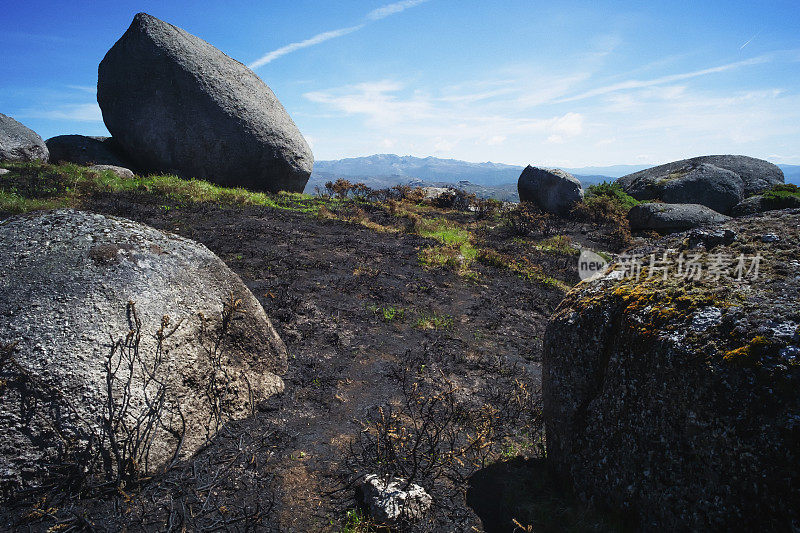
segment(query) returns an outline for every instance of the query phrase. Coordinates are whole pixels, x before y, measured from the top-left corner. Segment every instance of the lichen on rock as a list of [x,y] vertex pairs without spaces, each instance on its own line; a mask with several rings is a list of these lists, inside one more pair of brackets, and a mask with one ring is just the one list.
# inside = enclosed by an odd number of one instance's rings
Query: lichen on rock
[[[733,231],[736,239],[698,240],[680,233],[633,252],[649,257],[700,255],[700,267],[708,269],[717,257],[728,257],[733,271],[736,256],[760,254],[763,258],[758,275],[687,278],[653,272],[646,260],[637,278],[619,275],[620,270],[590,282],[582,282],[565,297],[548,326],[544,342],[543,387],[548,456],[563,479],[572,484],[579,497],[596,506],[627,514],[638,527],[670,529],[788,528],[800,518],[800,426],[794,422],[800,413],[800,366],[792,348],[797,346],[798,302],[800,298],[800,251],[794,243],[800,242],[800,209],[726,222],[719,231]],[[761,237],[766,231],[781,235],[781,241],[764,242]]]

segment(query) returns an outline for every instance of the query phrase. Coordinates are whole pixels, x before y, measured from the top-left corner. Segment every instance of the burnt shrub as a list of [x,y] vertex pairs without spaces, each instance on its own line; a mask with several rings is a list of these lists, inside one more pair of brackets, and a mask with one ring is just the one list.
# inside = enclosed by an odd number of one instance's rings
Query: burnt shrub
[[503,224],[510,232],[513,235],[521,237],[530,236],[543,236],[552,233],[554,225],[554,221],[551,215],[543,211],[539,208],[529,203],[521,203],[503,214]]

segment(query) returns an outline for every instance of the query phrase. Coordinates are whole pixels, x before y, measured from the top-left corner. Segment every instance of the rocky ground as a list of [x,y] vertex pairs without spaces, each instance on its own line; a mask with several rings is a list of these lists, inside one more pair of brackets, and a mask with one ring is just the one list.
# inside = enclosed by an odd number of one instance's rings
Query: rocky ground
[[[608,228],[555,219],[525,235],[498,215],[476,222],[476,213],[411,207],[415,214],[399,216],[396,204],[329,201],[311,214],[300,203],[293,208],[248,207],[174,201],[160,194],[92,193],[79,201],[79,208],[125,217],[202,242],[223,259],[243,280],[259,300],[287,345],[290,360],[285,393],[269,400],[250,419],[228,425],[190,461],[112,494],[23,494],[1,512],[3,528],[78,530],[196,530],[369,531],[372,527],[358,508],[355,487],[360,477],[372,473],[403,472],[432,493],[435,506],[426,520],[410,529],[512,531],[518,524],[545,530],[606,524],[600,518],[588,514],[550,483],[543,464],[540,410],[541,339],[547,320],[569,286],[577,282],[575,244],[581,242],[599,250],[615,252],[621,248]],[[414,220],[443,220],[469,233],[481,257],[467,268],[422,263],[427,248],[436,249],[438,241],[402,229]],[[381,454],[388,443],[397,454],[392,458]]]

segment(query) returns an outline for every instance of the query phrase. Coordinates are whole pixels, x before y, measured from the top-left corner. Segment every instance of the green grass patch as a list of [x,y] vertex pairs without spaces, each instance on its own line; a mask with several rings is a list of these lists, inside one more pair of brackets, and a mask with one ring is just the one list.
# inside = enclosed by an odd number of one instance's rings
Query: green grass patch
[[435,330],[452,329],[454,320],[453,317],[448,315],[440,315],[434,312],[432,313],[422,313],[417,319],[413,327],[420,329],[431,329]]
[[341,532],[344,533],[375,533],[379,531],[388,531],[388,529],[377,526],[370,517],[366,516],[359,510],[355,509],[347,510]]
[[443,218],[438,218],[426,219],[422,218],[417,223],[414,232],[421,237],[434,239],[447,246],[456,246],[460,247],[471,243],[472,237],[470,232],[458,226],[453,222]]
[[470,269],[470,265],[476,260],[477,251],[473,244],[474,238],[470,231],[458,226],[454,222],[441,218],[427,219],[421,218],[414,223],[413,233],[423,237],[438,241],[440,245],[427,247],[420,251],[418,258],[421,265],[427,268],[448,268],[453,270],[463,277],[474,279],[477,274]]
[[486,248],[480,248],[477,254],[477,260],[483,264],[508,270],[516,274],[527,281],[548,286],[553,287],[565,292],[569,290],[571,286],[565,282],[545,274],[540,266],[533,263],[525,257],[517,258]]
[[132,179],[119,177],[111,171],[95,171],[83,166],[68,163],[56,165],[35,162],[31,163],[7,163],[2,166],[12,171],[0,177],[0,210],[10,213],[18,213],[32,210],[59,207],[79,207],[82,200],[104,193],[129,193],[156,196],[176,204],[213,203],[232,206],[237,205],[260,206],[315,214],[322,204],[335,204],[341,200],[323,200],[299,193],[282,193],[274,194],[250,191],[242,188],[222,187],[203,180],[185,179],[171,175],[136,176]]
[[30,199],[22,196],[15,192],[7,191],[0,188],[0,213],[18,214],[30,211],[61,208],[70,206],[69,202],[63,199]]
[[389,307],[379,307],[372,304],[368,309],[374,314],[379,317],[385,322],[400,321],[404,320],[406,311],[404,308],[391,306]]
[[566,235],[557,235],[540,241],[533,246],[538,250],[542,252],[559,255],[572,256],[580,254],[580,250],[573,246],[572,245],[572,239]]

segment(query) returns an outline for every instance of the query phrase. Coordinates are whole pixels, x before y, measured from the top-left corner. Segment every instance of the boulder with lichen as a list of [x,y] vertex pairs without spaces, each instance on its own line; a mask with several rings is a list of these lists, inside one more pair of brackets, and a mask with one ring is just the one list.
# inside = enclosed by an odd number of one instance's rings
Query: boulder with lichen
[[584,502],[625,515],[640,529],[695,530],[749,529],[760,530],[790,530],[800,522],[800,326],[797,304],[800,299],[800,249],[800,210],[789,210],[725,222],[717,229],[722,239],[703,239],[679,233],[625,255],[617,266],[596,280],[582,282],[567,295],[549,323],[544,341],[543,387],[548,456],[558,474]]

